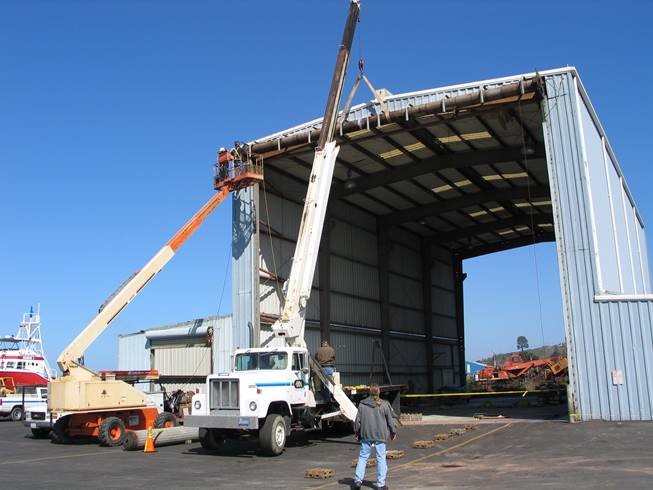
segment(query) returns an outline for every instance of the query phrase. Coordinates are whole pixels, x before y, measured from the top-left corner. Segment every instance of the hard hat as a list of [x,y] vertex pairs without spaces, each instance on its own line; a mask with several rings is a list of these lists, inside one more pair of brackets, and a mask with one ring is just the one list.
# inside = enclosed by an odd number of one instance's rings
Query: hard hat
[[224,147],[220,147],[219,150],[220,153],[227,151]]

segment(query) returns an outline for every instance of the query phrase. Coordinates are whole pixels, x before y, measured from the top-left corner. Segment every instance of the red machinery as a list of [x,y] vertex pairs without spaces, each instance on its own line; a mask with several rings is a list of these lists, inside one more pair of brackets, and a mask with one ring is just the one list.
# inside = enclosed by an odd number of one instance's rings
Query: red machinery
[[567,357],[558,357],[528,361],[522,353],[513,353],[504,363],[502,367],[498,368],[491,366],[486,367],[477,373],[478,379],[491,381],[496,380],[508,380],[529,377],[540,377],[547,379],[553,377],[557,377],[565,373],[567,369]]

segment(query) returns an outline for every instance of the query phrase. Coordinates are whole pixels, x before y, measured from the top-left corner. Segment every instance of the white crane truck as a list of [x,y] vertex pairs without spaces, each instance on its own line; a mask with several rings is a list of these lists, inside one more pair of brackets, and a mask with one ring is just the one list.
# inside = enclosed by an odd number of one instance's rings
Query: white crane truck
[[360,9],[359,0],[352,0],[339,51],[308,185],[300,228],[290,273],[286,286],[287,292],[281,317],[271,326],[275,336],[266,347],[237,349],[233,355],[232,372],[227,375],[210,375],[206,382],[206,392],[193,397],[192,415],[185,418],[185,425],[200,427],[200,442],[205,449],[218,449],[226,439],[246,434],[258,436],[260,450],[270,455],[278,455],[283,451],[289,432],[296,429],[319,429],[326,420],[354,421],[357,413],[356,406],[339,385],[337,374],[332,378],[326,375],[320,366],[311,360],[304,338],[306,308],[310,294],[335,163],[339,150],[334,138],[339,106],[354,32]]

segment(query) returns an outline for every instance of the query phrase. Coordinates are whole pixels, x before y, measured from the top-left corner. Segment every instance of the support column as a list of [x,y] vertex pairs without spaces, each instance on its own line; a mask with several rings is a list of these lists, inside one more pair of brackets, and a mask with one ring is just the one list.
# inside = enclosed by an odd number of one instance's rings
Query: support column
[[254,185],[233,193],[232,208],[232,309],[233,313],[232,330],[232,348],[245,348],[258,346],[260,342],[260,305],[259,282],[259,246],[258,223],[258,185]]
[[423,308],[424,321],[423,326],[425,337],[425,350],[427,374],[427,389],[429,393],[434,393],[433,362],[433,326],[432,303],[432,271],[433,263],[431,251],[431,245],[428,240],[422,239],[420,244],[421,248],[422,282]]
[[390,370],[390,339],[389,335],[390,329],[389,283],[389,263],[390,249],[388,227],[381,221],[377,219],[377,249],[378,263],[379,285],[380,313],[381,325],[382,345],[383,353]]
[[463,387],[466,383],[465,356],[465,341],[464,318],[464,299],[463,282],[467,275],[463,271],[463,263],[462,258],[457,254],[452,255],[453,265],[456,320],[458,343],[458,357],[459,385]]
[[321,239],[318,260],[319,289],[320,329],[321,340],[326,340],[330,342],[330,328],[331,322],[330,307],[331,273],[331,234],[332,224],[327,211],[325,222]]

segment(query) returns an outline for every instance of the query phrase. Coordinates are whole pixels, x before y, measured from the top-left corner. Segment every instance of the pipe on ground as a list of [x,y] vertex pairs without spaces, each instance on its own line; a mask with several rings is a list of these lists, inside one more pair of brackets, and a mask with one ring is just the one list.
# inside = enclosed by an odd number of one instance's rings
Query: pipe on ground
[[[179,426],[162,429],[153,429],[153,435],[155,447],[185,443],[187,441],[197,441],[199,438],[199,428],[195,427],[189,427]],[[147,437],[147,430],[140,430],[136,431],[131,431],[126,434],[124,441],[122,445],[124,450],[139,450],[144,448]]]

